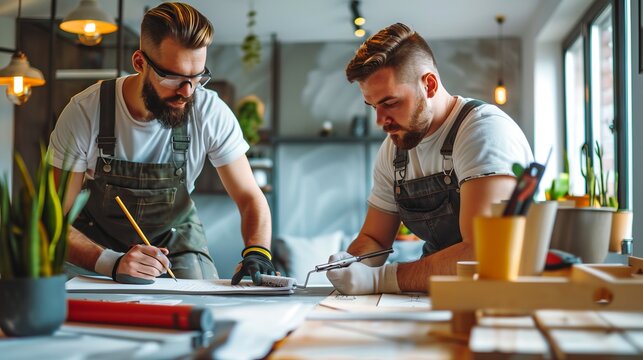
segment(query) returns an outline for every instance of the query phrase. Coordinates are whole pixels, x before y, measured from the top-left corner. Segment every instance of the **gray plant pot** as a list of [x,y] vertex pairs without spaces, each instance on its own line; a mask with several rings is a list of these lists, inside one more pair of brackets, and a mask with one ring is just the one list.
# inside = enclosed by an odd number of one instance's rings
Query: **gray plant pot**
[[67,312],[65,283],[68,278],[64,275],[57,275],[52,277],[32,278],[0,279],[0,327],[7,336],[30,336],[51,334],[59,328],[66,318]]
[[551,241],[550,248],[562,250],[573,254],[581,258],[583,263],[602,263],[605,259],[608,252],[612,221],[612,217],[614,210],[610,208],[588,208],[559,208],[557,214]]

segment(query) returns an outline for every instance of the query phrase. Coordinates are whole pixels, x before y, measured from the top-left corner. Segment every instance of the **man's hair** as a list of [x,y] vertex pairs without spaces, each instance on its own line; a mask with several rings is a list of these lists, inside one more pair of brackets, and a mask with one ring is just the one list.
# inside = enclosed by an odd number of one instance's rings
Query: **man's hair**
[[170,37],[186,48],[191,49],[197,49],[210,45],[213,39],[214,29],[211,23],[205,16],[188,4],[177,2],[166,2],[146,12],[141,25],[141,42],[149,43],[157,48],[165,38]]
[[386,67],[394,69],[397,79],[407,83],[417,81],[424,63],[437,73],[437,64],[434,57],[433,52],[427,42],[417,33],[402,23],[396,23],[381,30],[376,34],[367,39],[360,47],[353,58],[346,67],[346,75],[349,82],[362,81],[378,70]]

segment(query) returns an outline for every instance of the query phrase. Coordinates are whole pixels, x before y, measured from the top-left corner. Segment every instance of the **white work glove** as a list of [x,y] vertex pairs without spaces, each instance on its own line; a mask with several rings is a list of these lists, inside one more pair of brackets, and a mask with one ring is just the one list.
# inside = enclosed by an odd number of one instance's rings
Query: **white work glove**
[[[377,267],[371,267],[356,261],[347,267],[327,271],[326,275],[329,280],[340,293],[347,295],[359,295],[379,293],[400,293],[400,289],[397,280],[397,263],[393,264],[387,264]],[[346,252],[341,252],[330,256],[329,261],[330,262],[352,257],[352,255]]]

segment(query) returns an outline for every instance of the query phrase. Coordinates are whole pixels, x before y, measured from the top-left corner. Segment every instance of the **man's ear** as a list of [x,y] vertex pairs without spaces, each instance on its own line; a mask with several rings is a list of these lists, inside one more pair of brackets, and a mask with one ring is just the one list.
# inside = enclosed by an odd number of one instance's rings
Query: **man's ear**
[[132,58],[132,65],[135,71],[139,73],[142,73],[144,68],[145,60],[143,56],[142,55],[140,50],[138,50],[133,53]]
[[430,72],[426,72],[422,77],[422,84],[425,91],[425,93],[428,98],[432,98],[436,94],[438,90],[439,84],[437,77],[434,73]]

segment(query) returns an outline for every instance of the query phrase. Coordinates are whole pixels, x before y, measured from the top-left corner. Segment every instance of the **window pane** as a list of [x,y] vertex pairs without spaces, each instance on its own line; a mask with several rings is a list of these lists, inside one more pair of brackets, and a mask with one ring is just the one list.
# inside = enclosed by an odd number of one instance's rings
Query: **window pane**
[[580,171],[580,150],[585,141],[584,77],[583,48],[582,37],[579,37],[572,46],[565,51],[565,90],[566,132],[566,148],[569,161],[570,193],[574,195],[580,195],[585,194],[585,183]]
[[[591,25],[590,31],[591,51],[591,98],[592,102],[591,119],[591,126],[593,141],[598,141],[604,152],[603,159],[603,170],[605,174],[608,170],[610,178],[607,180],[609,193],[613,193],[615,161],[615,138],[611,130],[614,119],[614,81],[613,58],[612,8],[610,4]],[[595,164],[597,175],[599,170],[597,161]]]

